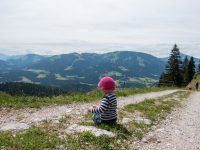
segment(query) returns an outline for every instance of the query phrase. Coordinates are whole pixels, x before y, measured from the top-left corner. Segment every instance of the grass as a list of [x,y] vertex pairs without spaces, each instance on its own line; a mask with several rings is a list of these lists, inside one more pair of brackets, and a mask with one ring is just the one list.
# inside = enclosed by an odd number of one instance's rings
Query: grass
[[130,88],[119,90],[116,91],[117,96],[126,96],[135,94],[146,93],[153,92],[157,92],[165,90],[169,90],[173,88],[169,87],[171,88],[167,87],[154,87],[150,88]]
[[62,81],[68,80],[72,80],[74,78],[64,77],[59,74],[55,74],[56,81],[57,80],[64,80]]
[[92,134],[89,132],[84,132],[82,133],[77,133],[73,135],[71,135],[65,136],[65,139],[64,139],[66,142],[65,146],[67,149],[74,150],[95,150],[93,149],[100,150],[108,150],[113,149],[120,150],[121,145],[119,145],[116,140],[107,136],[101,136],[97,137]]
[[[81,149],[110,149],[108,150],[113,149],[119,150],[122,149],[127,149],[127,142],[126,142],[130,137],[131,135],[129,131],[123,125],[119,124],[111,125],[103,124],[97,125],[92,122],[82,122],[79,124],[87,126],[93,126],[97,128],[106,130],[111,132],[115,134],[116,136],[111,138],[106,136],[95,137],[94,141],[89,141],[89,140],[82,143],[79,142],[82,141],[82,136],[86,136],[85,135],[84,133],[78,133],[78,135],[82,135],[77,137],[77,134],[75,134],[75,139],[78,139],[79,143],[78,145],[82,144],[84,148]],[[104,142],[99,145],[97,144],[99,140],[102,140],[102,137]],[[90,133],[85,133],[92,135],[93,137],[95,136]],[[92,147],[87,147],[87,145],[89,145]],[[77,145],[76,144],[75,149],[77,148]],[[74,137],[74,135],[72,135],[70,136]],[[74,144],[73,142],[72,144]]]
[[[113,132],[113,133],[117,136],[112,139],[113,147],[118,148],[116,141],[121,141],[121,143],[119,149],[125,148],[129,144],[128,143],[124,141],[128,141],[131,137],[136,140],[142,140],[145,134],[150,130],[152,126],[157,124],[162,120],[172,111],[174,107],[179,107],[181,102],[184,98],[188,97],[190,93],[184,91],[180,91],[175,93],[164,96],[158,99],[149,99],[139,103],[135,104],[130,104],[126,106],[121,110],[120,109],[118,113],[122,112],[123,116],[125,117],[126,113],[130,113],[141,112],[138,114],[143,115],[140,117],[149,119],[153,123],[147,124],[143,122],[130,121],[127,125],[118,124],[114,125],[109,125],[103,124],[97,125],[91,121],[91,114],[87,114],[85,117],[85,121],[80,123],[81,125],[90,126],[94,126],[98,128]],[[108,145],[107,146],[111,144],[109,140],[107,141]],[[89,146],[94,144],[89,142]],[[152,141],[156,139],[148,139]],[[118,118],[118,119],[122,119],[123,117],[122,118]],[[176,100],[179,99],[181,100]]]
[[16,133],[16,135],[14,135],[10,132],[0,132],[0,149],[8,149],[12,150],[16,149],[31,150],[35,150],[52,149],[56,149],[60,142],[60,139],[59,139],[57,134],[45,129],[40,128],[33,126],[25,132],[23,133]]
[[103,129],[109,131],[110,131],[116,134],[117,136],[117,138],[126,139],[127,139],[130,134],[128,130],[122,125],[120,124],[110,125],[104,124],[96,125],[96,124],[92,122],[88,122],[87,121],[79,123],[82,125],[89,126],[95,126],[97,128]]
[[[134,138],[135,140],[139,140],[143,139],[144,135],[151,129],[152,125],[155,125],[165,118],[173,109],[175,107],[179,107],[182,100],[188,97],[190,93],[185,91],[181,91],[168,95],[169,96],[164,96],[158,99],[152,99],[146,100],[137,104],[131,104],[124,107],[122,110],[125,118],[126,113],[130,113],[141,112],[142,117],[152,120],[153,124],[146,124],[142,122],[140,123],[133,121],[126,125],[117,124],[115,125],[109,125],[103,124],[97,125],[91,122],[91,113],[85,116],[85,121],[80,123],[82,125],[87,125],[94,126],[98,128],[113,132],[116,136],[111,138],[107,136],[103,136],[95,137],[92,133],[88,132],[77,133],[68,135],[69,134],[64,134],[60,135],[59,129],[59,124],[63,124],[65,128],[61,127],[62,131],[68,126],[64,125],[71,118],[67,115],[60,118],[58,126],[52,124],[51,122],[46,121],[39,127],[33,126],[27,130],[23,132],[18,133],[4,132],[0,132],[0,149],[12,149],[35,150],[45,149],[52,150],[59,149],[82,150],[94,150],[108,150],[113,149],[118,150],[123,149],[127,149],[129,144],[130,139]],[[158,139],[151,137],[150,139],[146,139],[150,142],[154,142]]]
[[151,126],[158,124],[161,120],[164,120],[169,113],[176,107],[180,107],[181,105],[181,101],[186,98],[190,95],[190,92],[180,91],[178,91],[178,92],[164,96],[158,99],[148,99],[142,102],[135,104],[130,104],[124,107],[122,111],[124,115],[126,113],[124,112],[132,113],[137,112],[141,112],[142,116],[140,117],[146,118],[152,121],[152,123],[150,124],[144,124],[143,122],[139,123],[135,121],[133,121],[128,124],[128,128],[129,130],[136,139],[140,140],[143,138],[144,134],[148,132],[150,130]]
[[21,79],[22,77],[21,82],[32,83],[33,83],[31,80],[24,76],[21,77]]
[[63,116],[59,119],[60,124],[61,123],[66,123],[71,117],[69,115],[65,115]]
[[36,78],[41,79],[43,79],[47,77],[49,75],[47,74],[38,74]]
[[[41,150],[46,149],[51,150],[60,149],[81,150],[95,149],[97,150],[108,149],[113,149],[120,150],[122,146],[121,143],[123,142],[117,137],[111,138],[105,135],[97,137],[92,134],[89,132],[76,133],[74,134],[60,136],[58,133],[58,130],[55,130],[56,127],[52,127],[49,122],[44,122],[42,126],[40,127],[33,126],[27,130],[27,131],[14,134],[11,132],[0,132],[0,149],[7,149],[12,150],[16,149],[31,150]],[[122,128],[120,127],[115,127],[115,131],[118,128]],[[108,127],[104,127],[104,128],[109,129],[110,127],[106,126]]]
[[130,122],[129,127],[129,131],[131,132],[132,136],[136,138],[137,139],[141,140],[143,138],[144,134],[148,132],[150,129],[151,125],[150,125],[143,123],[139,123],[132,121],[134,122]]
[[[0,93],[0,107],[19,108],[27,108],[25,107],[38,108],[44,106],[46,106],[55,104],[59,104],[59,105],[72,103],[81,102],[89,102],[98,100],[102,98],[102,93],[99,91],[101,90],[96,90],[86,93],[71,93],[67,95],[63,95],[52,97],[46,97],[26,96],[11,96],[8,94],[1,92]],[[116,90],[117,97],[118,96],[126,96],[134,94],[143,93],[153,92],[165,90],[170,89],[168,88],[131,88],[127,89],[120,89]]]
[[175,96],[180,99],[182,99],[188,96],[189,94],[189,92],[182,91],[178,91],[178,92],[162,97],[158,99],[149,99],[144,101],[137,104],[130,104],[124,107],[124,111],[130,112],[134,113],[136,111],[143,112],[141,113],[145,115],[143,116],[149,119],[154,122],[165,118],[167,114],[171,112],[173,108],[179,106],[180,104],[180,102],[176,100],[173,99],[175,98],[169,98]]
[[47,74],[51,73],[45,70],[35,69],[28,69],[26,70],[37,74],[43,73],[41,74]]

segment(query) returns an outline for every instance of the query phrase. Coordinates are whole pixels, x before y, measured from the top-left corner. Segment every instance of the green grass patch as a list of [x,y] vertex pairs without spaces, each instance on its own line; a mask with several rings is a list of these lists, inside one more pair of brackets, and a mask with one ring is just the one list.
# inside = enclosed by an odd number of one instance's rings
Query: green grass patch
[[63,116],[59,119],[60,124],[61,123],[66,123],[71,117],[69,115],[65,115]]
[[144,60],[145,59],[141,59],[143,58],[137,56],[137,61],[139,66],[144,68],[145,67]]
[[151,88],[131,88],[116,90],[116,92],[115,92],[117,96],[125,96],[137,94],[143,93],[156,92],[167,90],[170,90],[174,88],[169,87],[171,88],[167,87],[153,87]]
[[[97,137],[89,132],[77,133],[69,135],[62,135],[62,139],[58,134],[59,129],[51,124],[50,122],[46,121],[42,124],[40,128],[34,126],[27,130],[23,132],[15,133],[15,135],[10,132],[0,132],[0,149],[8,149],[39,150],[47,149],[50,150],[58,149],[83,150],[94,149],[98,150],[107,149],[107,150],[112,149],[118,150],[119,149],[127,149],[129,139],[133,137],[137,140],[141,140],[143,138],[144,134],[148,132],[153,124],[147,125],[149,124],[139,123],[132,121],[126,126],[119,124],[113,125],[109,125],[103,124],[97,125],[91,122],[91,113],[85,116],[85,121],[79,124],[94,126],[98,128],[113,132],[116,136],[111,138],[107,136],[101,136]],[[126,112],[133,113],[137,110],[147,118],[153,121],[156,123],[165,118],[168,113],[175,107],[180,106],[181,101],[189,96],[190,93],[185,91],[181,91],[170,95],[162,97],[158,99],[154,99],[146,100],[137,104],[128,105],[122,110]],[[59,120],[61,124],[65,124],[70,118],[69,116],[65,116]],[[100,96],[100,93],[88,93],[88,95],[93,94],[93,99],[96,94],[96,97]],[[9,97],[6,93],[2,93],[0,94]],[[153,141],[156,139],[149,139]],[[90,122],[87,121],[90,120]]]
[[153,121],[153,122],[157,121],[161,119],[164,119],[168,113],[170,113],[173,108],[178,106],[180,105],[180,101],[176,100],[174,100],[173,96],[174,96],[179,99],[182,99],[189,95],[189,92],[180,91],[175,93],[174,93],[167,96],[162,97],[158,99],[149,99],[139,103],[135,104],[131,104],[124,107],[124,110],[130,112],[141,111],[144,116],[145,117]]
[[52,149],[50,150],[56,149],[60,142],[60,139],[59,139],[57,134],[50,131],[33,126],[33,127],[22,133],[16,133],[15,136],[10,132],[0,132],[0,149],[16,149],[31,150],[35,150]]
[[[85,122],[81,122],[80,125],[90,126],[94,126],[94,127],[102,129],[113,132],[114,133],[117,135],[117,138],[124,139],[128,139],[129,135],[130,137],[130,132],[126,129],[127,128],[120,124],[107,125],[109,124],[103,124],[97,125],[93,122],[89,121],[90,122],[86,121]],[[91,118],[90,119],[91,121]]]
[[122,114],[127,114],[124,112],[132,113],[137,112],[141,112],[142,116],[140,116],[151,120],[152,122],[151,124],[147,124],[143,123],[144,122],[139,123],[135,121],[130,122],[127,127],[132,136],[136,138],[136,140],[141,140],[143,137],[145,133],[149,132],[149,129],[150,131],[152,125],[158,124],[161,120],[165,119],[168,114],[176,107],[180,107],[181,105],[182,100],[186,99],[190,94],[190,92],[186,91],[178,91],[178,92],[167,95],[157,99],[148,99],[142,102],[135,104],[130,104],[124,107],[123,110],[120,110],[124,113]]
[[[44,106],[52,105],[55,104],[59,104],[59,105],[72,103],[81,102],[88,102],[100,100],[102,97],[103,96],[100,90],[96,90],[86,93],[70,93],[66,95],[55,96],[51,97],[46,97],[26,96],[11,96],[2,92],[0,92],[0,107],[20,108],[30,107],[33,108],[38,108]],[[144,93],[160,91],[170,89],[168,88],[132,88],[128,89],[119,89],[115,92],[117,96],[126,96],[140,93]]]
[[45,70],[35,69],[34,69],[30,69],[26,70],[37,74],[48,74],[51,73]]
[[148,132],[150,129],[151,125],[150,125],[143,123],[138,123],[133,121],[133,123],[132,121],[129,125],[129,131],[131,132],[132,136],[139,140],[141,140],[143,138],[144,134]]
[[59,74],[55,74],[55,79],[58,80],[64,80],[62,81],[69,80],[74,80],[74,78],[69,77],[71,78],[68,77],[64,77]]
[[21,82],[29,83],[33,83],[31,80],[24,76],[21,77]]
[[49,75],[47,74],[38,74],[36,77],[36,78],[41,79],[43,79],[47,77]]
[[107,136],[101,136],[97,137],[92,134],[89,132],[84,132],[82,133],[77,133],[73,135],[67,135],[64,140],[66,141],[65,147],[68,149],[73,150],[91,150],[108,150],[113,149],[120,150],[121,145],[118,144],[116,140]]
[[119,66],[118,68],[123,71],[126,72],[124,71],[128,71],[128,69],[122,66]]

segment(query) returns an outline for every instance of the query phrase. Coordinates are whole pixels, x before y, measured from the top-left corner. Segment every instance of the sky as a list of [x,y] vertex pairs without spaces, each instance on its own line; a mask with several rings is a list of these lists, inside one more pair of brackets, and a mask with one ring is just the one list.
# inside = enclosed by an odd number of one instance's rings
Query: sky
[[190,55],[200,58],[200,0],[0,0],[0,53],[10,55],[33,53],[47,55],[77,52],[81,53],[86,52],[91,52],[102,53],[122,50],[135,51],[147,53],[160,57],[167,57],[176,42],[181,52]]

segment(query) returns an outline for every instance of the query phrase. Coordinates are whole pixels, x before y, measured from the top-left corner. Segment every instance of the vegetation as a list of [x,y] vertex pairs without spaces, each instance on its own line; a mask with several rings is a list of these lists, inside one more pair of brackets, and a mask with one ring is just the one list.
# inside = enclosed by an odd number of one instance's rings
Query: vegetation
[[195,64],[194,59],[192,56],[189,61],[186,55],[183,63],[181,58],[179,49],[175,43],[173,50],[172,48],[172,50],[165,69],[165,72],[161,74],[159,82],[160,85],[164,84],[166,85],[175,86],[182,87],[180,86],[185,86],[192,80],[194,75],[195,75]]
[[15,149],[32,150],[37,150],[52,149],[57,149],[57,145],[59,145],[60,141],[60,140],[57,133],[54,133],[54,132],[50,130],[37,127],[34,126],[30,128],[25,132],[23,133],[17,133],[14,135],[13,136],[12,132],[0,132],[0,149]]
[[158,124],[161,120],[165,119],[168,114],[176,107],[180,107],[181,105],[181,101],[189,96],[190,92],[180,91],[166,96],[164,96],[158,99],[148,99],[142,102],[135,104],[130,104],[124,107],[122,111],[122,112],[124,116],[128,113],[126,112],[134,114],[136,112],[140,112],[142,118],[146,118],[150,120],[151,122],[151,124],[145,124],[144,122],[140,122],[134,121],[130,122],[128,126],[129,131],[133,133],[131,134],[138,139],[140,140],[142,139],[144,134],[148,132],[151,128],[151,126]]
[[[107,75],[111,75],[114,79],[119,81],[118,87],[122,88],[123,87],[129,88],[130,87],[144,87],[145,85],[144,80],[133,81],[129,81],[129,77],[143,78],[150,86],[158,81],[159,76],[164,68],[165,62],[160,59],[148,54],[136,52],[124,51],[119,52],[113,52],[102,54],[86,53],[80,54],[76,53],[64,54],[55,56],[47,57],[41,57],[32,55],[26,56],[26,59],[22,59],[25,57],[20,57],[16,59],[14,64],[11,60],[4,61],[12,66],[8,66],[0,62],[0,70],[2,70],[0,73],[0,82],[4,82],[6,81],[10,82],[21,81],[53,86],[59,87],[67,91],[89,91],[95,87],[96,87],[100,77]],[[16,70],[16,65],[19,67]],[[150,78],[151,82],[148,82]]]
[[[104,129],[115,133],[116,137],[101,136],[97,137],[89,132],[76,133],[72,134],[62,134],[64,133],[59,131],[60,127],[62,132],[64,128],[60,125],[64,123],[71,118],[69,116],[65,116],[59,120],[61,124],[56,125],[52,126],[51,122],[44,122],[44,124],[39,127],[33,126],[27,130],[23,132],[12,133],[10,132],[0,132],[0,149],[15,149],[32,150],[36,149],[40,150],[47,149],[51,150],[58,149],[82,150],[93,149],[101,150],[104,149],[111,150],[109,149],[114,149],[118,150],[123,149],[127,149],[129,144],[130,139],[141,140],[145,134],[151,129],[152,125],[155,125],[167,116],[173,108],[180,105],[181,101],[189,95],[189,92],[183,91],[162,97],[158,99],[154,99],[146,100],[137,104],[131,104],[126,106],[123,110],[119,110],[119,113],[123,111],[124,115],[123,117],[126,117],[126,114],[133,114],[133,116],[136,111],[141,113],[142,117],[150,119],[152,122],[152,124],[139,123],[135,121],[131,121],[128,125],[122,125],[118,123],[117,125],[106,125],[102,124],[100,125],[96,125],[92,122],[88,122],[91,116],[86,116],[86,121],[80,124],[88,125],[92,125],[98,128]],[[155,141],[156,139],[151,137],[148,141]],[[122,118],[119,118],[119,122],[120,122]]]
[[200,73],[199,73],[197,74],[196,74],[194,78],[197,79],[199,79],[200,81]]
[[[122,116],[118,118],[118,124],[114,125],[107,125],[103,124],[97,125],[90,121],[91,119],[91,115],[86,115],[85,117],[85,121],[80,123],[82,125],[86,125],[93,126],[113,132],[116,136],[111,139],[113,140],[107,139],[109,140],[105,143],[106,145],[106,149],[127,149],[127,147],[129,139],[141,140],[144,136],[144,134],[148,132],[151,128],[152,126],[157,124],[165,118],[173,109],[173,108],[181,106],[181,104],[182,100],[188,97],[190,93],[191,92],[181,91],[165,96],[164,96],[158,99],[148,99],[142,102],[135,104],[131,104],[126,106],[121,110],[119,110],[119,114],[123,114]],[[69,142],[73,145],[69,145],[75,149],[81,146],[82,149],[98,149],[96,144],[94,144],[96,140],[92,141],[88,140],[88,142],[82,142],[83,140],[83,136],[87,135],[89,133],[80,133],[80,134],[71,135],[70,139],[77,139],[73,141],[75,142]],[[130,114],[134,115],[135,111],[138,115],[138,112],[140,112],[142,118],[147,118],[153,123],[147,124],[143,122],[132,121],[125,125],[120,124],[119,122],[121,122],[123,118],[127,115],[131,118]],[[147,140],[156,140],[152,138],[151,138]],[[99,149],[103,149],[101,146]]]
[[199,62],[198,69],[198,73],[200,73],[200,64]]
[[187,56],[186,56],[183,62],[183,73],[182,71],[183,75],[183,81],[187,84],[190,82],[188,74],[188,67],[189,61]]
[[[1,92],[0,93],[0,107],[11,107],[15,108],[32,107],[38,107],[50,105],[55,104],[66,104],[80,102],[89,102],[98,100],[102,98],[102,93],[99,91],[101,90],[96,90],[86,93],[70,93],[63,95],[48,97],[28,96],[12,96],[8,94]],[[138,88],[120,89],[116,90],[117,97],[118,96],[126,96],[139,93],[144,93],[151,92],[160,91],[168,89],[169,88],[159,88],[153,87],[155,88]]]
[[188,83],[192,80],[195,74],[195,66],[194,59],[195,58],[191,57],[189,62],[188,65],[188,71],[187,76],[188,74],[188,80],[189,82]]
[[57,88],[46,86],[39,85],[35,84],[19,82],[11,82],[7,83],[4,83],[0,84],[0,91],[2,91],[14,96],[37,96],[39,97],[56,96],[67,93],[64,90]]
[[173,49],[172,50],[166,66],[166,72],[163,74],[162,75],[160,81],[161,82],[173,81],[173,84],[176,86],[181,86],[182,77],[181,76],[181,62],[180,53],[178,48],[176,44],[175,44]]
[[179,101],[174,101],[173,99],[169,99],[168,101],[167,96],[165,101],[162,97],[162,100],[160,99],[157,100],[153,99],[146,100],[140,103],[136,104],[132,104],[125,106],[124,110],[128,111],[129,112],[139,111],[147,118],[154,122],[161,119],[162,118],[168,113],[170,112],[173,107],[177,106],[178,102]]

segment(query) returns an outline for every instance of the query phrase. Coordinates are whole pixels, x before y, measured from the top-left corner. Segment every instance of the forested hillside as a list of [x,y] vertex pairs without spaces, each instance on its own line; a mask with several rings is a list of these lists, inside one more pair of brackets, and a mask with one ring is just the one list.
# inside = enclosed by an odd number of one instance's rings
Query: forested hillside
[[37,96],[41,97],[48,96],[57,96],[62,94],[66,94],[66,92],[64,90],[57,88],[52,87],[33,84],[28,83],[24,83],[10,82],[11,83],[6,83],[0,84],[0,91],[7,93],[13,96]]
[[[87,53],[80,54],[76,53],[66,54],[43,58],[38,56],[32,55],[33,58],[27,56],[21,57],[22,60],[17,59],[18,62],[6,60],[15,68],[8,71],[2,71],[0,74],[0,82],[11,82],[15,81],[20,82],[34,83],[38,84],[54,86],[62,88],[67,90],[71,89],[76,90],[90,89],[95,88],[98,82],[100,77],[107,75],[112,76],[117,82],[118,87],[138,87],[149,86],[153,84],[158,81],[160,75],[164,68],[165,62],[158,58],[148,54],[136,52],[124,51],[119,52],[112,52],[103,54]],[[30,59],[24,59],[28,57]],[[17,67],[14,67],[15,63]]]

